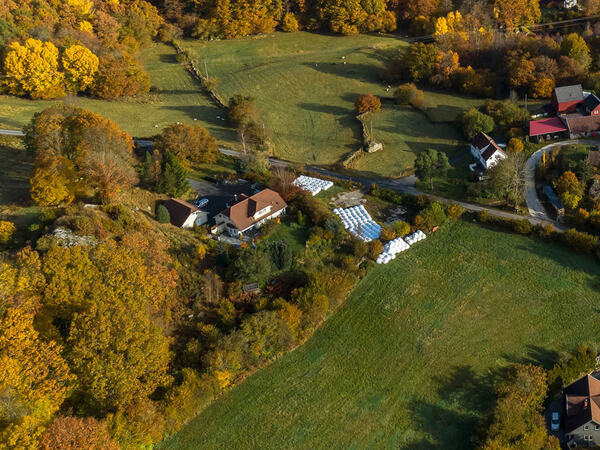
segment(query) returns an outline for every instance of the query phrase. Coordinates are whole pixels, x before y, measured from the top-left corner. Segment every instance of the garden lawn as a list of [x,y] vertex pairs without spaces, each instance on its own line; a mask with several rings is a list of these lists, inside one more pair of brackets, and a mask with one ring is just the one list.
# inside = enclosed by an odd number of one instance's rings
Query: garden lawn
[[[275,147],[274,156],[293,161],[314,164],[335,164],[346,155],[360,147],[362,139],[360,125],[355,118],[354,102],[360,94],[372,93],[384,99],[384,109],[393,104],[393,85],[390,90],[379,79],[378,72],[408,44],[396,37],[359,35],[345,37],[301,32],[297,33],[276,33],[271,35],[218,42],[184,41],[181,45],[193,54],[200,68],[218,79],[217,94],[225,101],[237,94],[253,97],[271,134]],[[449,94],[433,93],[426,92],[426,100],[431,100],[431,115],[438,121],[454,121],[462,110],[483,102]],[[415,136],[402,133],[405,128],[418,132],[422,122],[427,122],[427,116],[407,112],[393,116],[398,121],[388,133],[401,133],[394,141],[410,142]],[[452,145],[453,134],[444,140],[446,127],[442,126],[441,132],[434,132],[440,147]],[[408,154],[394,166],[411,165],[410,147],[406,146],[402,150]],[[428,124],[417,136],[426,138],[433,125]]]
[[150,75],[153,89],[151,93],[140,98],[133,98],[114,101],[101,100],[80,96],[69,96],[63,100],[38,101],[9,96],[0,96],[0,126],[13,129],[20,129],[29,122],[34,114],[52,105],[62,102],[93,111],[116,122],[121,128],[135,137],[150,137],[158,133],[169,123],[180,122],[188,124],[199,124],[208,128],[220,143],[231,144],[235,142],[235,132],[228,127],[226,122],[216,117],[224,118],[225,112],[213,105],[202,92],[199,85],[181,64],[177,63],[174,48],[163,44],[154,44],[142,52],[142,60]]
[[580,343],[600,340],[600,267],[596,260],[581,256],[570,249],[517,235],[487,229],[478,225],[461,222],[446,226],[387,265],[371,269],[339,311],[303,346],[253,375],[215,402],[179,433],[159,445],[160,449],[235,448],[277,449],[286,448],[472,448],[471,440],[482,412],[492,405],[492,378],[509,363],[530,361],[548,366],[557,358],[556,352],[572,349]]

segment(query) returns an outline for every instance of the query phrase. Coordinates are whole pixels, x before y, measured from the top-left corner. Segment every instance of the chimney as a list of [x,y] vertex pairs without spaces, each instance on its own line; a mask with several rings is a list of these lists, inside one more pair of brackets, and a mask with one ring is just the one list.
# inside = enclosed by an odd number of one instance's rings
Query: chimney
[[589,407],[589,400],[587,397],[584,401],[584,409],[588,409]]

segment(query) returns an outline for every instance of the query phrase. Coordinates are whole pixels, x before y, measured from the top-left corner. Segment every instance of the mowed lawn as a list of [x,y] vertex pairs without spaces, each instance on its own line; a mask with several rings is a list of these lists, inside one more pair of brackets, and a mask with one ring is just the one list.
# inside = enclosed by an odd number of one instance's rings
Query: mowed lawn
[[226,122],[217,117],[224,118],[224,112],[212,104],[202,92],[198,84],[181,64],[177,63],[174,48],[163,44],[154,44],[142,52],[142,60],[150,76],[153,89],[151,93],[140,98],[132,98],[114,101],[101,100],[80,96],[69,96],[63,100],[37,101],[10,96],[0,96],[0,125],[7,128],[20,129],[30,121],[33,114],[57,103],[66,103],[93,111],[116,122],[121,128],[135,137],[150,137],[160,132],[163,127],[170,123],[179,122],[190,124],[198,123],[208,128],[215,137],[222,143],[230,144],[235,142],[235,132],[229,128]]
[[600,340],[600,267],[596,260],[582,256],[566,248],[520,236],[489,230],[476,224],[456,223],[440,230],[386,266],[377,266],[362,280],[346,303],[305,345],[252,376],[208,408],[185,429],[158,447],[162,449],[233,448],[380,448],[435,449],[471,448],[478,420],[494,399],[491,394],[493,376],[509,363],[531,361],[549,366],[559,353],[583,342]]
[[[378,73],[390,59],[396,57],[407,44],[397,37],[360,35],[344,37],[301,32],[292,34],[280,33],[259,37],[217,42],[185,41],[182,45],[196,56],[199,67],[218,80],[217,94],[225,101],[237,94],[253,97],[272,136],[275,147],[275,156],[294,161],[315,164],[331,164],[339,162],[343,156],[360,147],[361,141],[360,127],[355,118],[354,102],[360,94],[372,93],[381,97],[391,104],[394,86],[389,89],[380,79]],[[427,116],[413,112],[393,117],[398,122],[390,133],[398,133],[394,140],[406,142],[402,152],[418,152],[421,148],[409,146],[413,137],[406,129],[423,131],[420,136],[438,141],[433,144],[449,145],[454,136],[446,137],[447,127],[436,128],[429,123]],[[483,101],[448,94],[427,92],[425,97],[429,102],[428,115],[437,122],[454,121],[463,110],[475,105],[480,105]],[[412,158],[404,156],[394,161],[395,166],[411,166]]]

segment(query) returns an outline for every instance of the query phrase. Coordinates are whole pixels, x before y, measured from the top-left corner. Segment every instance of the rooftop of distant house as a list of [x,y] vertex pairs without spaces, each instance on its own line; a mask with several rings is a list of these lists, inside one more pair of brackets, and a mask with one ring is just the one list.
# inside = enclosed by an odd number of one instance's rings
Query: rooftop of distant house
[[173,225],[180,227],[184,224],[191,214],[199,210],[196,206],[182,200],[176,199],[170,199],[163,204],[168,211],[170,216],[170,220]]
[[563,392],[565,397],[566,416],[565,419],[565,432],[568,433],[593,420],[596,423],[600,424],[600,381],[590,375],[586,375],[564,388]]
[[549,118],[533,121],[530,122],[530,136],[537,136],[541,135],[557,133],[567,131],[567,127],[561,118],[557,117],[549,117]]
[[566,103],[583,101],[584,97],[583,90],[581,84],[576,85],[566,86],[556,87],[554,92],[556,99],[558,103]]

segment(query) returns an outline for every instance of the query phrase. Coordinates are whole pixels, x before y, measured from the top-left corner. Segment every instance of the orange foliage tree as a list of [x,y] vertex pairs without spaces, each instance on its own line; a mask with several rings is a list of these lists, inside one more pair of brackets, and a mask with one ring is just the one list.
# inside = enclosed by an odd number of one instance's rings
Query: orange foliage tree
[[110,437],[106,423],[95,419],[91,417],[86,418],[82,418],[66,416],[58,416],[44,432],[39,445],[39,450],[53,450],[57,449],[66,450],[118,450],[119,447],[114,440]]

